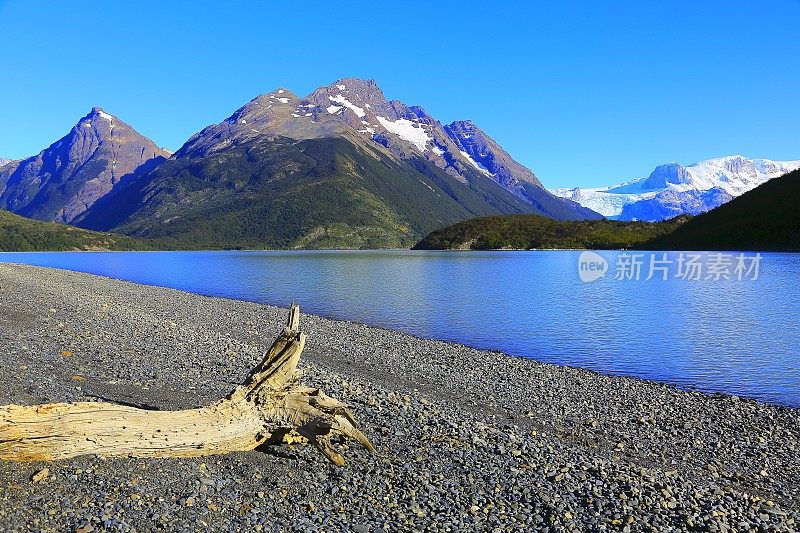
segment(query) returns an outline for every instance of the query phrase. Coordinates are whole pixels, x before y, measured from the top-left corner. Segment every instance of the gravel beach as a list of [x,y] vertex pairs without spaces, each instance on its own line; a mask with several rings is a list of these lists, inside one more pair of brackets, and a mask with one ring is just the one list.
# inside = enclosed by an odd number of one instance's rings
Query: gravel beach
[[[47,463],[0,463],[0,531],[202,530],[225,531],[653,531],[676,530],[735,531],[797,531],[800,527],[800,410],[726,396],[680,391],[666,385],[540,363],[357,324],[303,315],[300,326],[309,336],[301,364],[306,383],[350,404],[357,422],[379,451],[373,456],[353,443],[337,446],[348,461],[344,468],[333,467],[310,445],[282,445],[259,451],[193,459],[105,459],[92,456]],[[197,407],[228,394],[259,361],[285,322],[287,309],[198,295],[54,269],[0,263],[0,405],[101,399],[166,409]],[[32,478],[46,466],[50,473],[42,480]]]

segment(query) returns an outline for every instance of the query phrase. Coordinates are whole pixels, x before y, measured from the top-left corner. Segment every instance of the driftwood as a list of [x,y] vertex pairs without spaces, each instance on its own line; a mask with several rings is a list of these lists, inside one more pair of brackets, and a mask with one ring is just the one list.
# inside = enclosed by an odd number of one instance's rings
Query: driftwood
[[354,419],[344,404],[327,396],[318,389],[301,386],[298,382],[299,373],[296,368],[307,337],[299,331],[299,306],[291,307],[287,326],[274,342],[260,365],[250,373],[246,381],[226,397],[206,407],[179,411],[146,410],[107,402],[58,403],[29,406],[10,405],[0,406],[0,460],[29,461],[64,459],[82,455],[153,457],[192,457],[252,450],[265,443],[294,442],[311,442],[333,463],[342,466],[345,460],[331,445],[331,436],[351,437],[374,453],[371,443],[357,428]]

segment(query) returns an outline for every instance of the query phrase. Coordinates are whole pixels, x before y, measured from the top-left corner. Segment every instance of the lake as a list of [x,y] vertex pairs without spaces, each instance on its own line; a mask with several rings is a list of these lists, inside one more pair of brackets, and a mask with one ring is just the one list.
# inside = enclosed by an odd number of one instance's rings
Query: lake
[[[736,268],[738,254],[732,254],[725,276],[716,279],[721,259],[705,252],[693,260],[706,266],[699,280],[679,278],[680,266],[689,263],[677,253],[636,258],[622,252],[597,252],[609,265],[605,276],[587,283],[579,276],[580,251],[474,252],[354,251],[228,251],[220,252],[104,252],[0,253],[0,261],[56,267],[204,294],[285,306],[298,301],[305,312],[408,332],[416,336],[451,341],[549,362],[671,383],[685,389],[730,393],[800,407],[800,329],[797,318],[800,307],[800,254],[763,253],[757,262],[748,253],[750,272],[740,280]],[[624,264],[644,263],[638,281]],[[648,281],[650,261],[660,267]]]

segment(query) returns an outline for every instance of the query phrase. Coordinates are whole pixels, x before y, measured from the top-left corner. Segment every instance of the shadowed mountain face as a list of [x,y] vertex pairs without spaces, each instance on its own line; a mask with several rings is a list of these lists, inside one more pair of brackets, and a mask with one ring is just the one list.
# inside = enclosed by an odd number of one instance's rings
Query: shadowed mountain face
[[471,121],[457,121],[445,126],[445,131],[453,139],[462,155],[469,158],[470,162],[480,170],[496,177],[499,182],[508,188],[516,188],[521,183],[527,183],[542,188],[542,184],[532,171],[518,163],[497,143]]
[[602,219],[596,212],[571,200],[557,197],[545,189],[539,180],[531,170],[517,162],[496,142],[471,121],[457,121],[445,126],[444,130],[456,145],[458,152],[470,165],[502,186],[533,207],[532,212],[545,215],[558,220]]
[[136,173],[151,169],[170,154],[117,118],[95,107],[90,113],[79,121],[67,135],[35,156],[0,167],[0,207],[27,217],[48,221],[71,222],[94,204],[97,200],[128,180]]

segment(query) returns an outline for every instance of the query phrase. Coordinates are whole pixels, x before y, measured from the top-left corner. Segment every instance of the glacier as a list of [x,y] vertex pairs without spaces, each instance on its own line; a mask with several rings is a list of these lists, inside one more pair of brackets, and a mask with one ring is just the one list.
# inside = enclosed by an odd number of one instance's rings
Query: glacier
[[675,162],[659,165],[649,176],[606,187],[588,188],[560,188],[548,189],[557,196],[572,200],[611,219],[628,220],[659,221],[683,214],[696,215],[717,207],[771,179],[800,168],[800,160],[784,161],[775,161],[767,159],[752,159],[739,155],[735,155],[705,160],[685,167]]

